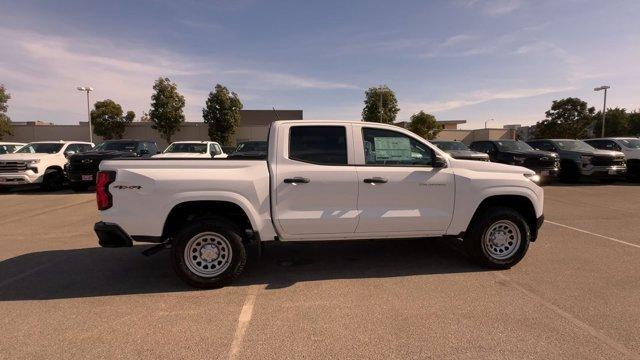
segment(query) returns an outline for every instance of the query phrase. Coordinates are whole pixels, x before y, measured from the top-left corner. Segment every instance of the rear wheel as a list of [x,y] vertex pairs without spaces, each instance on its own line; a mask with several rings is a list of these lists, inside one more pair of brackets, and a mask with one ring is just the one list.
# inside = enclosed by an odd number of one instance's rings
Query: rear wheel
[[241,274],[245,266],[247,255],[240,233],[235,224],[225,219],[214,219],[200,220],[191,223],[178,233],[173,250],[173,265],[178,276],[189,285],[200,288],[217,288],[228,284]]
[[504,207],[491,207],[483,210],[482,214],[476,217],[464,239],[464,246],[467,253],[471,258],[482,266],[499,269],[506,269],[515,265],[523,258],[527,251],[531,237],[530,228],[522,215],[513,209]]
[[43,181],[41,185],[41,188],[46,191],[57,191],[62,189],[64,181],[64,176],[61,170],[55,169],[47,169],[43,177]]

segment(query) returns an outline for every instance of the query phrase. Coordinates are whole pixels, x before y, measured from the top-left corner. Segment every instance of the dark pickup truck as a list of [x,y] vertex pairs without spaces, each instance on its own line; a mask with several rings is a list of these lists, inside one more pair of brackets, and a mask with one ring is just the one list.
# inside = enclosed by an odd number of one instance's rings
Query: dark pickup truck
[[70,156],[65,167],[65,172],[71,187],[75,191],[83,191],[95,183],[96,178],[96,174],[99,170],[100,162],[104,160],[125,157],[140,157],[144,158],[152,156],[158,153],[158,149],[156,143],[152,141],[134,140],[108,140],[101,143],[89,151]]
[[536,150],[523,141],[513,140],[488,140],[486,141],[478,141],[474,142],[469,146],[473,150],[485,153],[489,155],[490,161],[513,165],[522,166],[534,171],[544,180],[557,177],[560,170],[559,156],[553,152]]
[[625,156],[622,152],[614,151],[600,150],[595,148],[583,141],[571,139],[535,139],[527,142],[534,148],[549,151],[553,151],[559,153],[561,164],[560,179],[567,181],[577,181],[582,177],[598,178],[602,180],[612,180],[626,175],[627,170]]

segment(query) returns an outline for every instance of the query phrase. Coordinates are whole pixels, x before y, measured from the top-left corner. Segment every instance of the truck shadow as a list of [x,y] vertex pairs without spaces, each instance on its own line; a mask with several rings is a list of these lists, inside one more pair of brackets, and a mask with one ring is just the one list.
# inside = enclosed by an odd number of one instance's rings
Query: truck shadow
[[[232,286],[265,285],[267,289],[285,288],[299,282],[318,281],[336,279],[382,278],[483,271],[468,260],[451,240],[438,239],[416,240],[384,240],[351,242],[273,243],[265,246],[262,258],[249,264],[245,272]],[[140,253],[146,246],[137,246],[132,248],[116,249],[92,248],[48,251],[25,254],[0,262],[0,301],[41,300],[136,294],[161,293],[183,291],[197,291],[181,282],[174,273],[170,263],[170,253],[165,251],[151,257],[144,257]]]

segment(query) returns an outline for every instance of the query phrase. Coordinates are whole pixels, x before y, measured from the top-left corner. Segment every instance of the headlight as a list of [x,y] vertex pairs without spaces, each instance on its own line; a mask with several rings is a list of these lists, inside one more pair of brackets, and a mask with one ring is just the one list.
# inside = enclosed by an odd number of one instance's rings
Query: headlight
[[585,155],[581,156],[581,162],[583,166],[585,166],[591,163],[592,156],[583,156]]
[[25,161],[25,162],[27,166],[34,165],[40,163],[40,159],[37,159],[33,160],[29,160]]
[[531,181],[537,184],[540,183],[541,177],[539,175],[535,174],[525,174],[523,175]]

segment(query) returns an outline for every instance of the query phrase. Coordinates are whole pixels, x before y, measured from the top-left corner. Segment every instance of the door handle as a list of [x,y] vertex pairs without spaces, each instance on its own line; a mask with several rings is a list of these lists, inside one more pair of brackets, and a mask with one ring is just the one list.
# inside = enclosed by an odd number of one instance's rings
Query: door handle
[[309,178],[299,177],[296,177],[292,178],[286,178],[282,181],[285,183],[290,184],[299,184],[297,183],[305,184],[310,182],[310,180]]
[[364,181],[364,183],[374,184],[378,184],[387,183],[388,181],[388,179],[380,177],[374,177],[372,178],[366,178],[362,181]]

